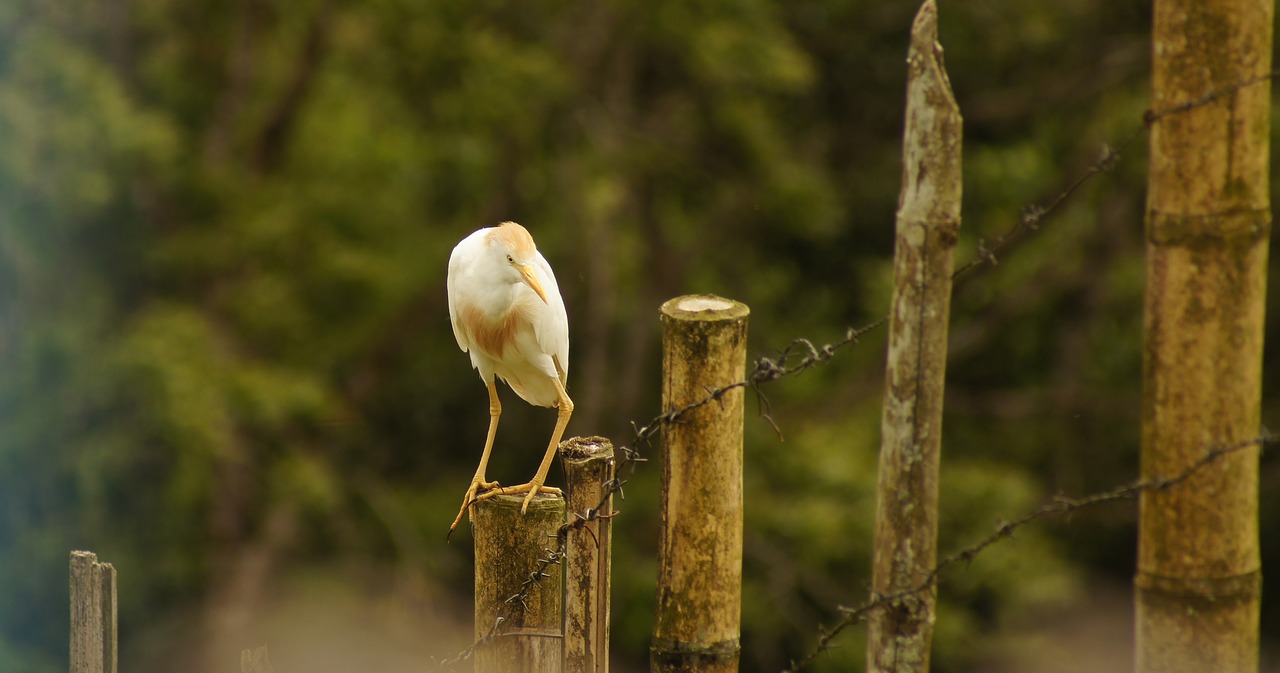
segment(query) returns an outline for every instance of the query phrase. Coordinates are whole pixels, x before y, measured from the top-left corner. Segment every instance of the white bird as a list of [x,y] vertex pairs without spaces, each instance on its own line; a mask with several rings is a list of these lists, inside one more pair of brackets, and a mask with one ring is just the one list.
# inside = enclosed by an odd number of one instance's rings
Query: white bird
[[[527,493],[522,506],[522,514],[538,492],[560,493],[560,489],[543,486],[554,455],[573,410],[573,404],[566,392],[569,347],[567,314],[552,270],[525,228],[514,222],[505,222],[496,227],[482,228],[463,239],[452,251],[448,268],[447,289],[450,318],[459,347],[467,353],[489,392],[490,423],[479,465],[464,498],[462,507],[450,529],[451,535],[472,502],[501,493]],[[544,457],[533,478],[526,484],[502,488],[484,478],[501,412],[494,376],[503,379],[521,398],[533,405],[558,408],[557,422]]]

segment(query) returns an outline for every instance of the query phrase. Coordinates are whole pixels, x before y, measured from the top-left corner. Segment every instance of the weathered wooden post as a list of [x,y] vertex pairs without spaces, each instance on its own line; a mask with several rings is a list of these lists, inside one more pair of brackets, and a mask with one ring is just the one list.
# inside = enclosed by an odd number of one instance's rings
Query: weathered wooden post
[[575,438],[562,442],[559,448],[566,477],[566,503],[568,523],[588,518],[592,509],[604,516],[568,530],[566,542],[564,613],[563,668],[565,673],[608,673],[611,556],[612,496],[606,496],[608,483],[614,478],[615,461],[612,442],[602,437]]
[[[743,388],[737,387],[710,401],[681,413],[677,421],[663,426],[657,604],[651,654],[651,670],[655,673],[730,673],[739,670],[743,509]],[[744,377],[748,306],[708,294],[673,298],[660,308],[663,331],[663,410],[674,412],[705,399],[710,391],[741,381]]]
[[118,664],[117,649],[117,613],[116,572],[111,564],[98,562],[95,553],[74,550],[70,555],[70,673],[116,673]]
[[936,589],[933,585],[916,591],[930,576],[936,562],[937,515],[940,442],[953,259],[960,223],[962,120],[942,62],[942,51],[937,42],[937,11],[934,0],[925,0],[914,21],[909,52],[903,178],[897,219],[894,283],[882,418],[882,438],[879,462],[872,590],[881,595],[900,595],[888,607],[870,613],[867,672],[925,673],[929,668]]
[[[1234,445],[1259,434],[1268,242],[1271,230],[1270,187],[1270,115],[1274,0],[1156,0],[1153,15],[1153,110],[1204,100],[1203,105],[1152,119],[1146,228],[1147,243],[1142,431],[1142,474],[1148,480],[1177,476],[1203,458],[1210,447]],[[1254,446],[1216,460],[1173,489],[1147,489],[1141,494],[1136,589],[1136,670],[1140,673],[1257,672],[1258,664],[1261,582],[1258,519],[1258,450]]]
[[519,512],[525,495],[500,495],[474,503],[471,509],[475,556],[475,636],[480,642],[475,651],[475,673],[559,673],[561,669],[562,569],[559,564],[551,565],[532,584],[523,600],[509,600],[518,595],[535,568],[541,567],[540,560],[557,547],[555,536],[565,517],[565,502],[559,495],[541,494],[532,499],[526,514]]

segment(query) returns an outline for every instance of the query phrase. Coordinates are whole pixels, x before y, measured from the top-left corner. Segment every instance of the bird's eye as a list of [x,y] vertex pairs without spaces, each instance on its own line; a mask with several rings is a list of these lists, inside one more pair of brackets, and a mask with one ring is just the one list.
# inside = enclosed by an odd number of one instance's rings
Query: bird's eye
[[506,255],[506,259],[509,263],[514,264],[515,261],[511,255]]

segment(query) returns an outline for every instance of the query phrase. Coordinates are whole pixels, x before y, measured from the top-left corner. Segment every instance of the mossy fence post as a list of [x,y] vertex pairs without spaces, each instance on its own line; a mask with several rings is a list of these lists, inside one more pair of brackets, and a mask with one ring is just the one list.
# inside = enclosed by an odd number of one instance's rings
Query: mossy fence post
[[[475,651],[474,673],[561,673],[562,568],[557,564],[549,566],[518,605],[507,600],[518,594],[533,570],[540,567],[540,560],[556,547],[556,533],[564,520],[565,508],[563,497],[542,493],[532,500],[526,514],[520,512],[524,494],[499,496],[473,503],[471,510],[475,555],[475,635],[479,642]],[[486,639],[500,618],[500,626]]]
[[[739,669],[743,524],[742,459],[744,389],[736,387],[709,401],[682,413],[676,422],[664,424],[661,457],[660,525],[657,600],[651,655],[651,670],[655,673],[731,673]],[[663,333],[663,410],[670,414],[706,398],[709,391],[742,381],[744,375],[748,306],[708,294],[673,298],[660,308]]]
[[[587,520],[583,525],[569,528],[566,540],[564,612],[563,667],[564,673],[608,673],[612,509],[612,496],[607,494],[606,487],[614,478],[615,463],[613,443],[602,437],[575,437],[561,443],[559,450],[565,470],[567,523],[573,524],[580,519]],[[591,517],[592,510],[597,510],[598,517]]]
[[[1207,449],[1246,442],[1259,434],[1268,242],[1271,226],[1269,187],[1270,103],[1274,0],[1156,0],[1153,13],[1153,109],[1158,111],[1201,99],[1214,91],[1228,92],[1193,109],[1154,118],[1151,129],[1146,234],[1147,241],[1144,372],[1142,415],[1142,475],[1148,481],[1178,475],[1205,457]],[[1258,662],[1261,577],[1258,521],[1259,451],[1251,446],[1214,461],[1175,488],[1143,490],[1140,498],[1138,558],[1136,574],[1136,671],[1140,673],[1257,672]]]
[[116,572],[111,564],[98,562],[95,553],[84,551],[71,551],[69,566],[70,622],[70,673],[116,673],[118,664],[117,649],[117,591]]
[[935,617],[936,587],[927,584],[936,562],[938,490],[942,417],[954,249],[959,231],[962,181],[961,142],[962,119],[950,87],[937,40],[937,11],[934,0],[925,0],[914,21],[909,51],[902,185],[896,225],[893,296],[891,309],[878,475],[872,587],[876,595],[897,596],[888,607],[872,612],[868,620],[867,672],[926,673],[929,669],[932,632]]

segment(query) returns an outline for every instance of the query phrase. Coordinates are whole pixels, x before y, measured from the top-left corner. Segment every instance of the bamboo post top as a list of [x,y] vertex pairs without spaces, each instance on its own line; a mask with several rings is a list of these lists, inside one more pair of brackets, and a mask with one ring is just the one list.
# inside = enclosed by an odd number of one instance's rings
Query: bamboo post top
[[559,448],[560,455],[566,460],[577,462],[603,458],[611,458],[614,454],[613,444],[607,438],[596,436],[589,437],[574,437],[562,442]]
[[701,294],[699,295],[686,295],[669,300],[662,305],[661,312],[664,317],[686,321],[718,321],[745,318],[750,312],[746,304],[714,295]]
[[[527,514],[531,515],[536,511],[544,513],[560,509],[563,499],[561,495],[543,492],[536,495],[530,502]],[[526,493],[516,494],[499,494],[476,503],[473,508],[477,506],[482,502],[490,502],[495,503],[489,507],[495,506],[501,509],[506,509],[514,505],[517,510],[522,506]]]

